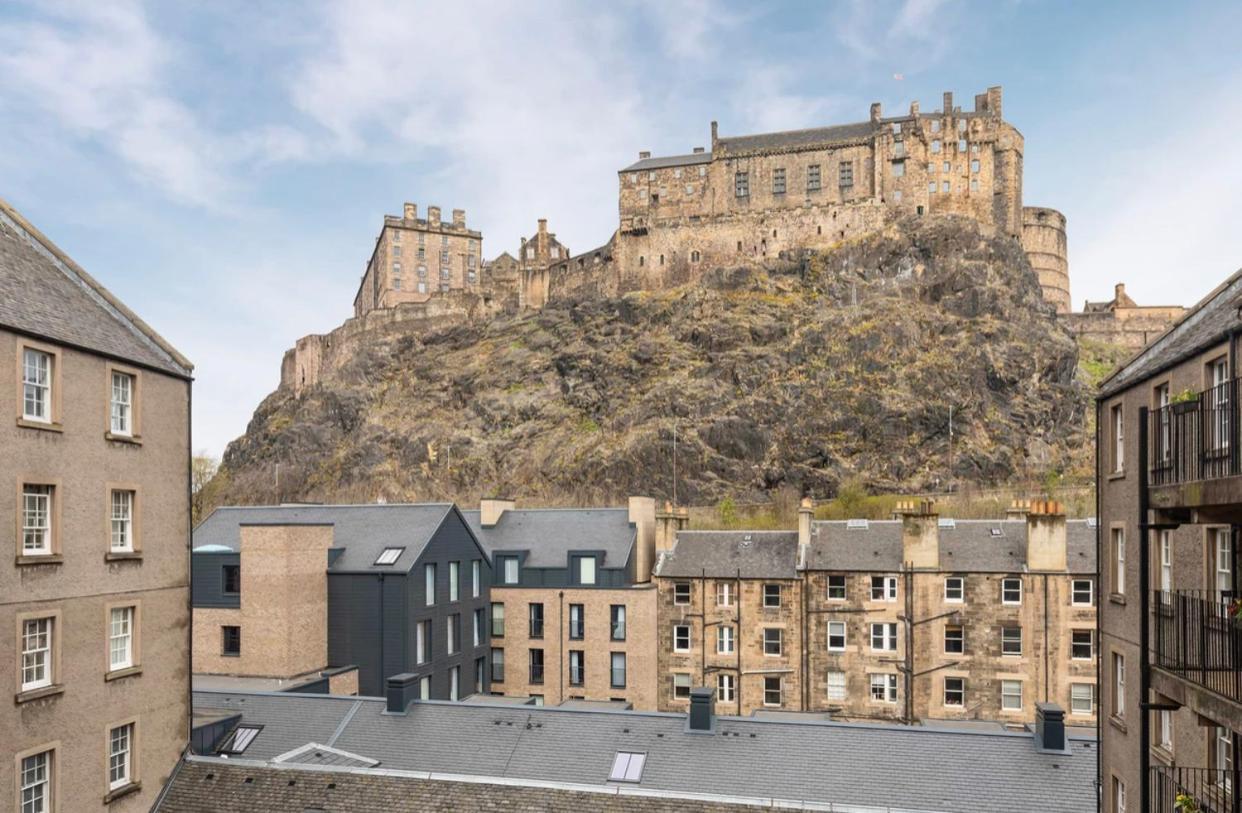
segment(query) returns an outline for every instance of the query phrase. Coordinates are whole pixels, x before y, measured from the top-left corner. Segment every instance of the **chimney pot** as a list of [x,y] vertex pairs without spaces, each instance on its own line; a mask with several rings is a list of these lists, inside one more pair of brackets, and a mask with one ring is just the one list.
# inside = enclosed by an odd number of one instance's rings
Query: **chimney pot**
[[715,730],[715,720],[713,710],[713,705],[715,690],[709,687],[696,687],[691,689],[690,696],[690,706],[686,729],[689,733],[704,734],[712,734]]

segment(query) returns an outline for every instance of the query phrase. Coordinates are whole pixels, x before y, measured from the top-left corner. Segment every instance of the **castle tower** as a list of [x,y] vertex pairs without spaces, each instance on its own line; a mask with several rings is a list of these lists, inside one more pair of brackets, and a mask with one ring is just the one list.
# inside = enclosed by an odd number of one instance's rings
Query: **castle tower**
[[1070,313],[1071,305],[1065,216],[1057,210],[1041,207],[1024,207],[1021,241],[1032,267],[1037,273],[1045,300],[1054,305],[1058,314]]

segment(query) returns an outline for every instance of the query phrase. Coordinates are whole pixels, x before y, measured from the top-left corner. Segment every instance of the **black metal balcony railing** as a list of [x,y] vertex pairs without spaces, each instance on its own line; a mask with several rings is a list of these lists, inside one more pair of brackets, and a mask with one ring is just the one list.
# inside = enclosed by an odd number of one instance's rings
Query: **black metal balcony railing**
[[1201,393],[1193,400],[1178,402],[1153,410],[1149,415],[1150,481],[1153,486],[1170,485],[1232,476],[1242,474],[1242,458],[1239,454],[1239,379],[1231,379]]
[[1186,680],[1237,702],[1242,702],[1242,619],[1232,617],[1232,594],[1213,591],[1155,591],[1152,606],[1153,617],[1152,665],[1174,673]]
[[1239,813],[1239,795],[1233,792],[1240,782],[1237,769],[1222,770],[1218,769],[1176,767],[1157,764],[1149,770],[1149,810],[1154,813]]

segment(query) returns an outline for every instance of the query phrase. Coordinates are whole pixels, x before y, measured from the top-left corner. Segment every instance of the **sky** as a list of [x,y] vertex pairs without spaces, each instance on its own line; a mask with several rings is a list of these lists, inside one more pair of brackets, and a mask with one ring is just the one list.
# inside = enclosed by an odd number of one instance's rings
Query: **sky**
[[665,155],[710,145],[710,120],[726,135],[866,120],[873,100],[895,113],[917,99],[924,110],[939,109],[944,90],[966,108],[988,85],[1004,86],[1004,114],[1025,136],[1024,203],[1057,208],[1067,216],[1072,300],[1109,299],[1117,281],[1141,304],[1192,304],[1242,264],[1242,148],[1242,50],[1236,46],[1242,3],[1040,2],[1033,0],[827,0],[805,3],[668,0],[413,3],[390,0],[143,2],[139,0],[4,0],[0,5],[0,193],[195,363],[194,449],[219,456],[278,382],[281,355],[302,334],[328,332],[350,315],[356,287],[385,213],[399,213],[404,201],[467,210],[467,224],[484,232],[484,257],[512,252],[541,216],[574,252],[605,243],[617,225],[616,172],[646,150]]

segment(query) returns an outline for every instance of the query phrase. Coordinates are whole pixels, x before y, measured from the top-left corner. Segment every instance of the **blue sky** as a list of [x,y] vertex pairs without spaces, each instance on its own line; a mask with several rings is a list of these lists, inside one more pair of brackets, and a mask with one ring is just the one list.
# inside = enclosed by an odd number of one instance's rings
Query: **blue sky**
[[353,292],[384,213],[399,213],[403,200],[466,209],[489,257],[513,248],[541,216],[574,251],[604,243],[616,225],[616,171],[646,149],[665,154],[708,144],[710,119],[728,134],[863,120],[872,100],[898,111],[915,99],[934,110],[948,89],[964,107],[988,85],[1003,85],[1005,116],[1025,134],[1025,201],[1067,214],[1073,301],[1107,298],[1118,280],[1142,303],[1192,303],[1242,263],[1239,193],[1242,188],[1242,59],[1236,44],[1242,5],[1235,3],[871,1],[755,4],[695,0],[434,4],[375,1],[294,3],[11,0],[0,5],[0,196],[5,197],[196,362],[195,448],[219,454],[278,381],[280,355],[299,335],[330,330],[350,314]]

